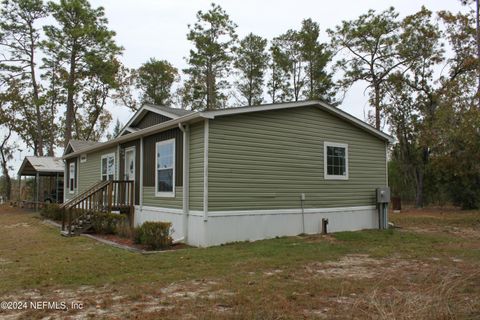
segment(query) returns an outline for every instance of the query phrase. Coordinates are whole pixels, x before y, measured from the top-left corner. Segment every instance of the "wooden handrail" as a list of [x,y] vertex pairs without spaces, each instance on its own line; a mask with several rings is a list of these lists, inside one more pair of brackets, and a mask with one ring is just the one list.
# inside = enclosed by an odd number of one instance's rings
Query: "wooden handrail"
[[[86,191],[72,199],[63,207],[65,208],[62,223],[62,230],[65,230],[65,222],[67,222],[69,234],[71,233],[72,224],[76,223],[80,219],[88,213],[94,211],[107,212],[111,213],[114,209],[124,213],[128,213],[131,223],[133,222],[134,206],[134,181],[126,180],[108,180],[97,183]],[[72,217],[72,213],[75,213],[75,217]]]
[[92,192],[99,188],[100,188],[109,183],[109,181],[99,181],[91,187],[85,191],[77,195],[65,202],[59,207],[64,208],[72,206],[72,203],[80,199],[84,198],[87,194]]

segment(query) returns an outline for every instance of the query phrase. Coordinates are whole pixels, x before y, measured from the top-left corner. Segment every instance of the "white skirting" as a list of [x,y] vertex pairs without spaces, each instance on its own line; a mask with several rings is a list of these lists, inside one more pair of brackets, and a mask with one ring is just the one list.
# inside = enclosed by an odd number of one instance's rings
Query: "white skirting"
[[312,234],[320,233],[322,217],[329,219],[328,232],[349,231],[378,228],[378,214],[375,206],[360,206],[356,207],[305,209],[304,214],[298,209],[264,210],[240,211],[225,211],[209,212],[206,221],[202,211],[191,211],[188,216],[188,235],[184,231],[184,222],[185,216],[181,209],[174,209],[143,206],[143,210],[136,208],[135,221],[137,226],[146,221],[165,221],[172,222],[174,232],[173,239],[182,239],[186,236],[188,244],[203,247],[238,241],[251,241],[272,238],[278,236],[291,236],[303,233]]

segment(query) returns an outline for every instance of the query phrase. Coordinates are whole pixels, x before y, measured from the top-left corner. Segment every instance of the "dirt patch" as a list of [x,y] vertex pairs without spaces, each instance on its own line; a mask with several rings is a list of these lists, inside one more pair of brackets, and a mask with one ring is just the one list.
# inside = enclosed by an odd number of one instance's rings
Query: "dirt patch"
[[424,268],[429,266],[429,263],[412,260],[406,261],[406,260],[390,258],[388,259],[378,259],[372,258],[365,254],[354,254],[350,255],[346,255],[337,261],[319,262],[312,263],[305,266],[305,271],[310,274],[332,278],[357,279],[370,279],[375,278],[388,272],[389,273],[401,269],[412,269],[420,267]]
[[0,228],[9,229],[17,228],[21,228],[30,227],[31,225],[27,223],[17,223],[13,224],[9,224],[0,226]]
[[[41,313],[36,310],[6,311],[0,311],[0,318],[11,319],[22,318],[42,318],[46,316],[50,319],[84,319],[90,317],[103,317],[107,319],[122,319],[137,311],[146,314],[182,307],[182,304],[199,299],[219,299],[234,296],[235,293],[220,287],[219,282],[205,279],[172,283],[153,292],[146,293],[136,293],[129,295],[109,286],[101,287],[83,286],[76,289],[56,289],[44,294],[39,290],[30,290],[2,297],[1,301],[34,301],[65,302],[68,307],[75,303],[79,304],[83,307],[77,310],[70,308],[66,310],[45,310]],[[226,311],[230,307],[219,304],[218,308]]]

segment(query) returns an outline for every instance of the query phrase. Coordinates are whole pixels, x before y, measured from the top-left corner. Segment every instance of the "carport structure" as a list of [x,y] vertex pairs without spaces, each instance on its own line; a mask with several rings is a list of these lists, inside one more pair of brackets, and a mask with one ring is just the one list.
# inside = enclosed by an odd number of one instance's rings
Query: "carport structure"
[[26,199],[21,199],[22,195],[21,188],[21,177],[34,177],[34,182],[33,203],[36,209],[38,209],[40,203],[47,201],[60,203],[63,202],[63,187],[64,163],[61,158],[53,157],[48,157],[26,156],[23,161],[18,173],[19,187],[19,200],[24,201]]

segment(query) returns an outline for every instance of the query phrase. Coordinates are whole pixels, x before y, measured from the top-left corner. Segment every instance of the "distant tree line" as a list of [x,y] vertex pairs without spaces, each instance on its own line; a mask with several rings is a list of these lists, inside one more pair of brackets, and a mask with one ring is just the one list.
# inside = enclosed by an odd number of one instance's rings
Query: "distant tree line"
[[[342,95],[356,82],[365,83],[371,109],[366,116],[367,121],[379,129],[386,127],[397,140],[391,149],[389,172],[393,194],[414,201],[417,207],[432,203],[452,202],[467,208],[478,208],[480,204],[480,35],[478,29],[478,7],[474,0],[459,1],[465,9],[457,13],[442,11],[434,13],[424,7],[412,15],[401,17],[393,7],[379,13],[373,10],[326,31],[330,40],[325,43],[320,42],[320,25],[311,19],[304,19],[297,30],[290,30],[269,40],[251,33],[239,40],[236,24],[220,6],[213,3],[207,11],[199,11],[186,36],[192,46],[186,57],[187,67],[180,71],[168,61],[151,57],[136,70],[120,64],[119,57],[124,49],[114,41],[115,32],[110,30],[102,7],[92,8],[88,0],[66,0],[45,3],[40,0],[3,0],[1,9],[0,30],[0,126],[7,134],[0,147],[0,162],[3,174],[8,176],[8,162],[15,147],[9,138],[14,131],[36,155],[53,155],[55,147],[64,145],[71,139],[98,140],[106,135],[112,116],[105,106],[112,100],[135,111],[141,104],[161,104],[196,110],[210,110],[235,106],[317,99],[336,105],[342,102]],[[39,26],[47,17],[53,18],[52,25]],[[119,131],[122,125],[117,121],[115,128]]]

